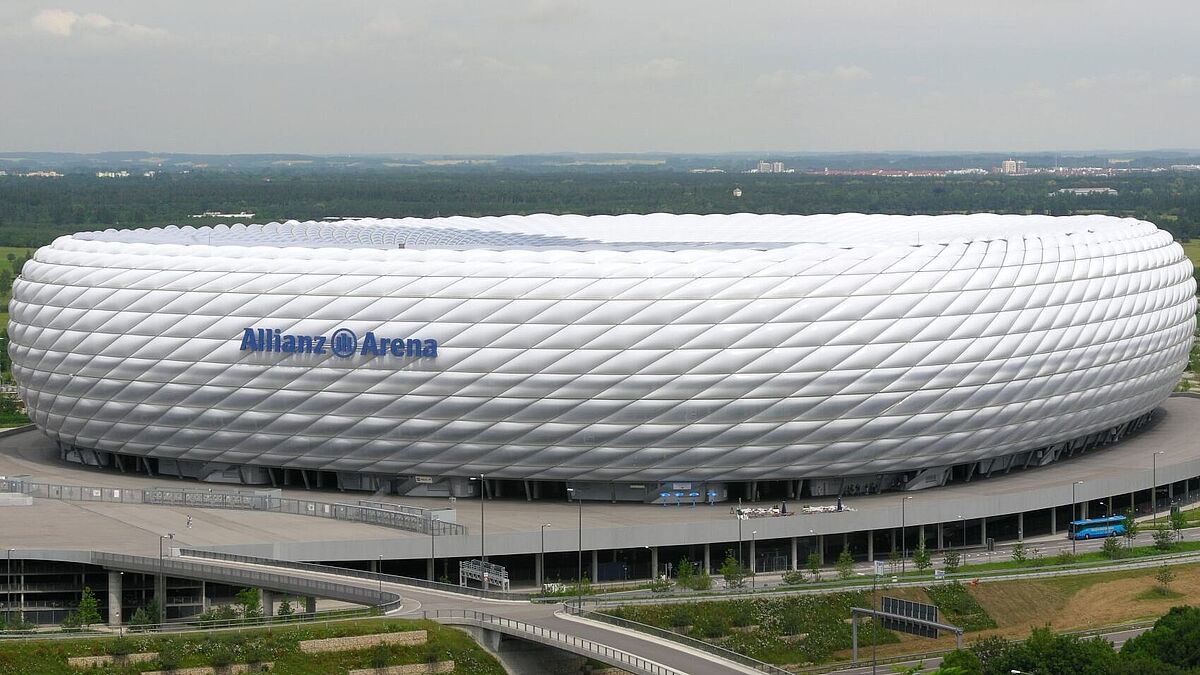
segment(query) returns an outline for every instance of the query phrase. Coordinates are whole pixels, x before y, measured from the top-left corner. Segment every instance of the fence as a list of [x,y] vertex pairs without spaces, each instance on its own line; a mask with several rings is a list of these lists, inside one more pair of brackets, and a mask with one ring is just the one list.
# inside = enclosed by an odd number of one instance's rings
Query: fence
[[274,559],[196,549],[179,549],[179,554],[183,556],[253,564],[351,577],[404,585],[462,595],[497,600],[520,601],[529,601],[529,596],[525,594],[480,589],[414,578],[312,563]]
[[385,612],[400,606],[403,598],[394,592],[343,583],[320,580],[289,574],[284,574],[167,558],[153,558],[95,551],[92,555],[92,564],[122,570],[208,580],[239,586],[263,588],[290,593],[299,596],[310,596],[323,597],[361,604],[377,606]]
[[183,488],[124,488],[64,485],[32,482],[20,479],[2,479],[0,483],[0,492],[16,492],[37,498],[82,501],[180,506],[195,508],[215,508],[274,512],[325,518],[380,526],[438,536],[467,534],[467,527],[454,523],[449,523],[404,511],[351,504],[334,503],[240,492],[203,491]]
[[606,661],[623,669],[654,675],[688,675],[682,672],[618,649],[579,637],[516,620],[467,609],[427,610],[422,613],[426,619],[444,620],[451,624],[457,619],[482,627],[495,629],[511,634],[516,634],[600,660]]
[[790,671],[704,641],[661,628],[585,609],[575,601],[563,603],[567,612],[588,619],[666,639],[752,668],[759,671],[773,675],[791,675]]

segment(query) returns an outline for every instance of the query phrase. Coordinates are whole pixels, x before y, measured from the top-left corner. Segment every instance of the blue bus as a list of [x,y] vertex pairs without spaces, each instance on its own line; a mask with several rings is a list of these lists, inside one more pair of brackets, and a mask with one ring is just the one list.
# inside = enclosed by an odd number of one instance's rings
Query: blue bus
[[1120,536],[1124,534],[1126,530],[1125,522],[1126,518],[1123,514],[1107,517],[1072,521],[1069,526],[1068,533],[1068,539],[1082,540]]

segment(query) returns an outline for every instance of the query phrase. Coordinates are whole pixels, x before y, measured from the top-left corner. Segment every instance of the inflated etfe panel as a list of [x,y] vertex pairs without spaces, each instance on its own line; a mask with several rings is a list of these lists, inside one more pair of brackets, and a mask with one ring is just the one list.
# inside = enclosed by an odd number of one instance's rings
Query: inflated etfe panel
[[1193,268],[1169,234],[1144,221],[1104,217],[652,215],[611,217],[550,216],[297,222],[81,233],[40,249],[13,288],[9,348],[21,394],[38,426],[56,440],[77,447],[178,459],[377,473],[581,480],[750,479],[875,474],[987,459],[1090,434],[1149,412],[1169,394],[1183,370],[1196,323]]

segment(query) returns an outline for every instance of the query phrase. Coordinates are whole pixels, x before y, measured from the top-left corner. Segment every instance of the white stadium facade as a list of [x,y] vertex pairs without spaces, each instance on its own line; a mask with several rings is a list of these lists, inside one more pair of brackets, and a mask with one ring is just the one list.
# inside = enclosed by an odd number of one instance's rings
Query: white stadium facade
[[1146,424],[1180,379],[1196,327],[1196,288],[1191,264],[1169,234],[1144,221],[1097,216],[656,215],[538,216],[300,222],[79,233],[40,249],[14,285],[8,346],[20,392],[35,423],[71,462],[227,483],[319,486],[425,495],[476,495],[479,475],[492,492],[561,498],[568,487],[584,498],[666,502],[911,490],[1045,463],[1115,441]]

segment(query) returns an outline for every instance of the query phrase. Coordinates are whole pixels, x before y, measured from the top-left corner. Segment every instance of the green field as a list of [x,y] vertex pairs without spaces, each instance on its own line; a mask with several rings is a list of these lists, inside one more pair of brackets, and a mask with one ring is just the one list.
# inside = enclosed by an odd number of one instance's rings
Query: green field
[[1192,262],[1198,267],[1200,267],[1200,240],[1191,240],[1181,244],[1183,246],[1185,253]]

